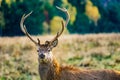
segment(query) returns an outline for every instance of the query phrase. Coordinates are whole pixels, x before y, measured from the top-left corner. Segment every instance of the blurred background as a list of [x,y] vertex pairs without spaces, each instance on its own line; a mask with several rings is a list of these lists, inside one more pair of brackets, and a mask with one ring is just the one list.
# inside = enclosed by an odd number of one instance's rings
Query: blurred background
[[119,11],[120,5],[120,0],[73,0],[31,0],[32,1],[26,0],[0,0],[0,36],[19,36],[24,34],[21,31],[19,26],[20,20],[23,14],[26,14],[30,12],[31,11],[33,11],[32,15],[25,21],[25,23],[29,32],[34,35],[40,35],[48,33],[53,34],[55,33],[61,24],[60,25],[61,18],[62,16],[65,20],[65,14],[60,12],[61,11],[57,10],[55,6],[64,7],[69,11],[71,18],[66,30],[66,33],[76,33],[80,34],[93,33],[109,33],[113,32],[117,33],[120,32],[120,9]]
[[57,59],[61,66],[62,65],[70,65],[82,68],[89,69],[109,69],[120,70],[120,33],[119,35],[120,29],[120,0],[0,0],[0,80],[40,80],[40,78],[38,72],[38,60],[37,49],[35,45],[23,34],[20,28],[20,21],[23,14],[27,14],[32,11],[34,12],[26,19],[25,24],[29,33],[35,36],[31,36],[36,40],[38,37],[41,41],[41,43],[43,43],[47,40],[51,40],[57,32],[61,27],[61,20],[65,19],[66,18],[65,14],[56,9],[56,6],[63,7],[67,9],[70,14],[70,20],[68,25],[65,29],[64,34],[59,38],[59,42],[58,46],[54,49],[53,48],[53,53]]

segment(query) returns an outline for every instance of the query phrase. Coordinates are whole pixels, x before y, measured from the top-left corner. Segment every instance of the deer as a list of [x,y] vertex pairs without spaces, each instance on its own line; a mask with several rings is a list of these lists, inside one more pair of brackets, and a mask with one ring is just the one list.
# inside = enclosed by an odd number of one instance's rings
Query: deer
[[112,70],[103,69],[103,70],[86,69],[81,69],[76,67],[68,66],[64,66],[60,65],[56,58],[55,57],[52,52],[52,49],[56,47],[58,44],[58,39],[61,35],[63,33],[64,29],[67,25],[70,19],[70,16],[66,8],[57,7],[57,9],[66,14],[66,17],[65,24],[63,20],[61,22],[61,26],[63,28],[59,31],[57,33],[53,39],[48,41],[47,39],[43,45],[42,43],[41,45],[40,40],[38,37],[36,42],[27,31],[25,24],[24,26],[24,21],[29,17],[32,12],[31,12],[26,15],[24,14],[21,19],[20,23],[20,27],[23,33],[37,46],[38,58],[38,62],[39,66],[38,70],[39,74],[41,80],[120,80],[120,71]]

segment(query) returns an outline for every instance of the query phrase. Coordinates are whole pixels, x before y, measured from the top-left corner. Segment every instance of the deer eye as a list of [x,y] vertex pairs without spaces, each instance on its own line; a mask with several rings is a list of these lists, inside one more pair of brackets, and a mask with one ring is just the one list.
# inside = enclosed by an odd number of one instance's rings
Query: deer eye
[[52,51],[50,50],[52,49],[48,49],[48,52]]
[[39,50],[36,51],[39,52]]

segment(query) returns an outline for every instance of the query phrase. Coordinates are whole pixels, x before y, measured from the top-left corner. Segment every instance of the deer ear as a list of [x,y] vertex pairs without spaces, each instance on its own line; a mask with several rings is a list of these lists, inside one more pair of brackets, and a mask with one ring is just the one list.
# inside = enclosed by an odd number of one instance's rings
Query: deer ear
[[58,43],[58,39],[57,39],[53,41],[50,46],[52,47],[50,48],[56,47]]

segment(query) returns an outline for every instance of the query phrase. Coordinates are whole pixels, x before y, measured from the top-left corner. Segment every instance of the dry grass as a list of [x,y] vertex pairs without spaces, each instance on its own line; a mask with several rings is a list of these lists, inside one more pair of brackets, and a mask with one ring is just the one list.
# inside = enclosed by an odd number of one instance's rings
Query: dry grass
[[[120,34],[90,34],[88,35],[68,35],[62,36],[60,37],[58,46],[54,49],[53,50],[54,55],[56,56],[59,62],[63,65],[72,65],[80,67],[88,68],[105,69],[103,68],[120,70]],[[37,57],[36,47],[30,40],[25,37],[13,37],[11,38],[7,37],[3,37],[5,38],[0,38],[0,80],[39,80],[38,72],[37,70],[38,66]],[[35,38],[39,37],[42,43],[44,43],[45,40],[48,40],[52,39],[53,36],[35,36],[33,37]]]

